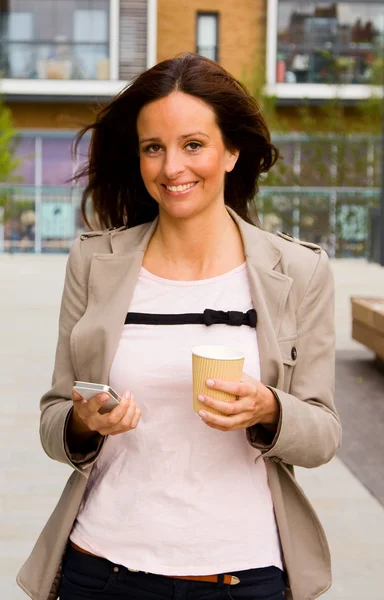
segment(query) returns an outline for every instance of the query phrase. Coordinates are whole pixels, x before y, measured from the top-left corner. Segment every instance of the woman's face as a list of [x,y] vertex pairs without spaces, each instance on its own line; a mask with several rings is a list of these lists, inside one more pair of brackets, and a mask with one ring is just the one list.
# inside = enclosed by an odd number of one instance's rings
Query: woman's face
[[149,193],[158,203],[160,212],[164,211],[173,218],[187,218],[200,213],[220,203],[224,204],[224,182],[225,172],[229,172],[234,168],[239,152],[232,153],[225,148],[220,131],[215,121],[215,115],[212,109],[202,101],[190,95],[179,92],[173,92],[168,96],[150,103],[143,107],[138,116],[137,127],[139,142],[140,164],[142,178]]

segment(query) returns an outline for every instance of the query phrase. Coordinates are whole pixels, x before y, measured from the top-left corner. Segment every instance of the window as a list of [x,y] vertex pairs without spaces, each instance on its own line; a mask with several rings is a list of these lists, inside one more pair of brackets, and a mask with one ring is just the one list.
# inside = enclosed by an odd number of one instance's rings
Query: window
[[218,61],[218,13],[197,13],[197,34],[196,53],[211,59],[211,60]]
[[68,0],[58,2],[57,0],[34,0],[31,10],[31,0],[5,0],[1,3],[0,14],[0,68],[5,78],[48,79],[106,80],[110,78],[109,67],[109,15],[110,5],[109,0]]
[[9,54],[9,67],[12,77],[24,77],[28,70],[30,63],[30,47],[28,43],[25,43],[33,39],[33,17],[32,13],[25,12],[21,12],[10,14],[8,20],[8,38],[10,41],[12,50]]
[[[59,186],[76,185],[73,183],[68,183],[74,173],[80,166],[84,166],[88,159],[89,135],[81,140],[76,157],[72,155],[72,146],[75,134],[71,132],[63,132],[58,135],[46,133],[43,131],[39,134],[29,134],[21,133],[16,147],[15,156],[20,160],[20,164],[15,174],[20,178],[20,183],[24,185],[36,185],[35,177],[36,172],[41,173],[41,179],[40,183],[44,186]],[[41,153],[36,152],[36,137],[41,143]]]
[[384,28],[384,6],[382,1],[330,1],[307,2],[295,0],[278,0],[277,31],[276,83],[316,83],[339,84],[379,84],[381,79],[381,64],[383,52]]
[[19,178],[21,183],[28,185],[35,185],[35,139],[28,137],[21,137],[18,142],[15,153],[16,158],[20,160],[19,166],[15,173],[15,175]]
[[73,16],[73,36],[76,43],[74,50],[77,65],[81,73],[87,74],[87,79],[108,79],[109,73],[108,54],[104,51],[108,44],[108,16],[106,11],[94,9],[92,10],[75,10]]
[[66,185],[72,176],[73,174],[73,160],[71,154],[71,140],[67,139],[56,139],[43,139],[42,148],[42,185]]

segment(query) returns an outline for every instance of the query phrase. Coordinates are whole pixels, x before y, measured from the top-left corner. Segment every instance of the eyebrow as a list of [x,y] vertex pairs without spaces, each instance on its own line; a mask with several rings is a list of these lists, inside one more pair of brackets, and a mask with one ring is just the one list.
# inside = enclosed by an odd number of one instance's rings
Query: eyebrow
[[[210,139],[208,135],[200,131],[196,131],[186,134],[184,134],[178,137],[178,140],[182,140],[191,137],[198,135],[200,135]],[[161,142],[161,139],[157,137],[153,137],[149,138],[143,138],[140,142],[140,144],[148,142]]]

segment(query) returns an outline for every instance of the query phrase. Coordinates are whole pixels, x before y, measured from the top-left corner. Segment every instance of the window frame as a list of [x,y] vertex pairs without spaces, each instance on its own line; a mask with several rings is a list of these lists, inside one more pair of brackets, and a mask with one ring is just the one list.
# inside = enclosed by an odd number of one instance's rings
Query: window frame
[[[110,66],[109,79],[105,80],[47,79],[25,79],[3,78],[1,82],[1,91],[4,96],[13,100],[25,97],[31,98],[45,96],[50,96],[58,101],[64,99],[68,101],[68,97],[87,99],[91,101],[100,101],[114,96],[127,86],[127,81],[119,80],[119,32],[120,0],[109,0],[109,38],[108,45]],[[156,0],[148,0],[148,13],[150,8],[152,21],[154,21],[153,11],[157,8]]]
[[215,62],[219,62],[219,25],[220,13],[217,11],[202,11],[200,10],[196,12],[195,31],[195,50],[198,55],[199,53],[198,35],[199,19],[201,17],[208,16],[215,17],[216,27],[216,36],[215,55],[215,59],[214,57]]
[[[267,0],[266,52],[266,81],[265,92],[269,95],[274,96],[281,102],[289,104],[298,99],[312,100],[327,100],[337,98],[347,101],[352,101],[368,99],[373,95],[384,96],[382,86],[356,83],[350,84],[326,83],[276,83],[276,71],[278,36],[278,15],[279,3],[285,3],[294,0]],[[362,3],[364,0],[334,0],[338,3],[353,4]],[[369,0],[370,3],[380,5],[382,4],[382,0]],[[311,2],[320,3],[327,0],[311,0]]]

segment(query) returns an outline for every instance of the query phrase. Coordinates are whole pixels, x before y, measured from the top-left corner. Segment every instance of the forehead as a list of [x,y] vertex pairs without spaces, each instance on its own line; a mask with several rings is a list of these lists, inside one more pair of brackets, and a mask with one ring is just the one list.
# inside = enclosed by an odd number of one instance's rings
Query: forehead
[[205,128],[212,129],[217,128],[215,114],[212,108],[207,104],[201,100],[193,96],[179,92],[174,92],[168,96],[152,102],[144,106],[139,113],[137,123],[138,133],[144,135],[165,132],[177,135],[184,133],[186,126],[189,130],[192,127],[198,129]]

